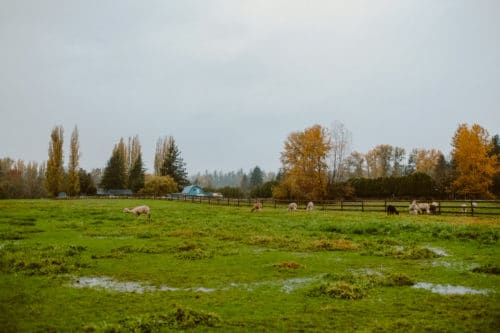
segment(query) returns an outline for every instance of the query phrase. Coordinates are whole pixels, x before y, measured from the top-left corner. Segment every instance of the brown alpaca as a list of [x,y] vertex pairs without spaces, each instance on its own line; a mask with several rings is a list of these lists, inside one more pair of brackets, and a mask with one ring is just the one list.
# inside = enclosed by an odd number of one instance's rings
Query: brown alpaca
[[262,210],[262,203],[260,202],[256,202],[251,210],[251,212],[257,211],[257,212]]

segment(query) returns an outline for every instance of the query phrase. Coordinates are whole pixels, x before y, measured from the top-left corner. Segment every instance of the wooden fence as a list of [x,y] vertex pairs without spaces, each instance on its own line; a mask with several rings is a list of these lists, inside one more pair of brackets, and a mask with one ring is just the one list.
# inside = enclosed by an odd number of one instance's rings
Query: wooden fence
[[[315,209],[325,211],[360,212],[378,212],[385,213],[388,205],[396,207],[399,212],[403,214],[408,214],[409,201],[395,200],[340,200],[338,201],[330,200],[321,201],[315,202]],[[490,215],[500,215],[500,201],[496,200],[457,201],[435,201],[438,205],[436,209],[436,214],[445,215],[465,215],[469,216]],[[164,197],[168,200],[182,201],[187,202],[214,205],[220,205],[252,208],[255,202],[260,201],[264,208],[282,209],[286,210],[290,201],[269,198],[255,199],[210,197],[206,196],[194,196],[176,195]],[[299,210],[305,210],[308,201],[296,201]]]

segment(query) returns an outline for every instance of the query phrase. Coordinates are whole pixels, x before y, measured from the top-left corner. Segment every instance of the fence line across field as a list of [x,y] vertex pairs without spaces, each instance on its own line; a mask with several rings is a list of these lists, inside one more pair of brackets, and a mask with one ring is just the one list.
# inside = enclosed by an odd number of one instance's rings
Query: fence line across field
[[[395,207],[402,213],[408,213],[408,208],[411,201],[403,200],[326,200],[314,202],[316,210],[331,211],[354,212],[386,212],[387,206],[391,205]],[[500,215],[500,201],[496,200],[479,200],[475,201],[451,200],[436,200],[437,205],[436,214],[443,214],[466,215],[472,216],[477,215]],[[263,208],[286,209],[291,201],[268,198],[226,198],[202,196],[175,195],[166,197],[167,200],[191,202],[192,203],[203,203],[211,205],[221,205],[243,207],[251,207],[258,201],[262,203]],[[300,210],[305,210],[308,201],[300,200],[295,201]]]

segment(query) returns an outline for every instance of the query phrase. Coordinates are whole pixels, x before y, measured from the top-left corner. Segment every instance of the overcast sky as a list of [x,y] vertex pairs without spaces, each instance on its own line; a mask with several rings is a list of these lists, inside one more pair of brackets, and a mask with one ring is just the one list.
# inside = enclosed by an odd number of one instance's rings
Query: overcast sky
[[113,0],[0,0],[0,157],[42,162],[47,159],[51,129],[61,124],[65,132],[65,166],[69,153],[69,139],[75,124],[80,134],[81,167],[88,170],[105,167],[114,146],[121,137],[139,136],[146,168],[151,173],[157,139],[169,135],[174,137],[190,174],[200,171],[249,169],[258,166],[265,171],[278,171],[285,139],[292,132],[301,131],[315,124],[329,127],[338,120],[352,133],[352,149],[364,153],[382,143],[402,147],[408,152],[413,148],[438,149],[449,155],[452,136],[460,123],[479,123],[492,135],[500,133],[500,0],[369,0],[365,1],[223,0],[141,1]]

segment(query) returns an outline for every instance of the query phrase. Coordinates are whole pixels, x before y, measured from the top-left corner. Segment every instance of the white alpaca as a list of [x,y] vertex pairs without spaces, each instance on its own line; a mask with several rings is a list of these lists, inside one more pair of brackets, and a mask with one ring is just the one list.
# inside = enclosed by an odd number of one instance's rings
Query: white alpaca
[[417,203],[418,207],[422,213],[425,211],[425,213],[430,214],[430,205],[427,203]]
[[138,206],[132,209],[124,208],[123,212],[132,214],[137,216],[138,217],[142,214],[143,214],[147,215],[148,219],[152,219],[151,218],[150,208],[148,206],[144,205],[140,206]]
[[288,209],[286,210],[290,211],[294,211],[297,210],[297,204],[294,202],[293,202],[288,205]]
[[[461,210],[460,208],[462,215],[465,215],[467,213],[467,209],[468,205],[464,203],[464,204],[461,205]],[[471,204],[472,208],[476,208],[477,207],[477,203],[476,202],[472,202]]]
[[415,200],[413,200],[409,207],[409,214],[415,215],[419,214],[423,213],[422,212]]
[[251,212],[257,211],[258,212],[262,210],[262,203],[260,202],[256,202],[251,210]]
[[311,211],[314,210],[314,205],[312,201],[310,201],[307,205],[306,209],[307,211]]

